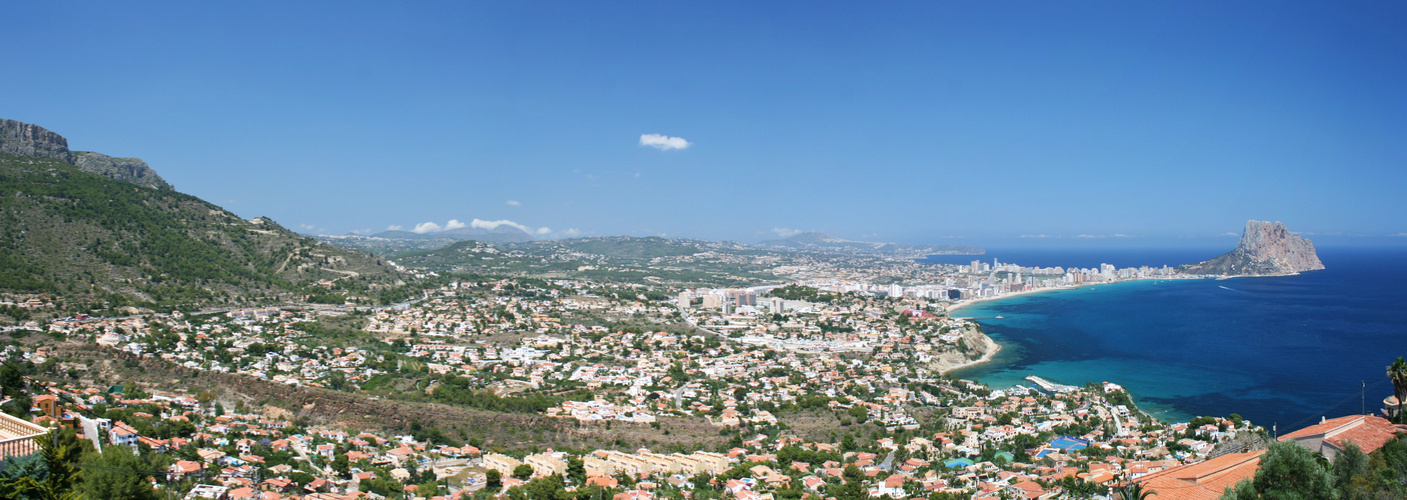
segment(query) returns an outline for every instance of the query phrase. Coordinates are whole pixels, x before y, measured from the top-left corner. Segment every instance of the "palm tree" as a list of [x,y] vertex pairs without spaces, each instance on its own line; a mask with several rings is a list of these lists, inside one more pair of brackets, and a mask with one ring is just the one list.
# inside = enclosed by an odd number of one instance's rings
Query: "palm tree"
[[1114,488],[1114,492],[1120,500],[1145,500],[1156,492],[1150,489],[1145,489],[1143,484],[1129,480]]
[[1407,417],[1404,416],[1403,409],[1404,399],[1407,399],[1407,362],[1403,357],[1399,356],[1394,363],[1386,367],[1387,375],[1392,381],[1394,388],[1394,394],[1397,399],[1397,416],[1399,423],[1407,421]]

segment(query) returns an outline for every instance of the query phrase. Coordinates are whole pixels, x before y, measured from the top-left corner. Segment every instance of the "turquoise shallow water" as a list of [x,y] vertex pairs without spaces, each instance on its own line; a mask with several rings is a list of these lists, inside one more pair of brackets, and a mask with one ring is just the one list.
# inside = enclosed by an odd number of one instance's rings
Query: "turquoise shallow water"
[[1328,269],[1294,276],[1214,280],[1146,280],[1027,295],[977,304],[957,311],[954,316],[975,318],[1004,348],[991,363],[953,373],[1001,388],[1019,384],[1031,386],[1023,377],[1033,374],[1066,384],[1108,381],[1126,386],[1142,409],[1166,420],[1185,420],[1195,415],[1241,415],[1263,425],[1279,424],[1281,430],[1298,428],[1324,414],[1330,417],[1360,413],[1360,383],[1367,382],[1366,410],[1373,413],[1392,391],[1383,370],[1396,356],[1407,355],[1407,292],[1407,251],[1400,249],[1332,249],[1319,252]]

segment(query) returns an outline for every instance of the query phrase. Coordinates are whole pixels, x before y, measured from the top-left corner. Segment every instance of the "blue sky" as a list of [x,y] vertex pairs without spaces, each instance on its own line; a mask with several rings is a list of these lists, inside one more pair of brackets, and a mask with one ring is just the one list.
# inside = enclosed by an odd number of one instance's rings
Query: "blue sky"
[[[1407,5],[1400,2],[1257,3],[1253,2],[944,2],[853,4],[818,2],[585,2],[183,3],[29,2],[5,6],[0,116],[39,124],[67,136],[73,149],[144,158],[174,186],[249,218],[265,214],[296,230],[334,234],[436,223],[510,220],[551,237],[616,234],[681,236],[756,241],[790,231],[817,230],[853,239],[987,245],[1230,245],[1247,218],[1279,220],[1321,242],[1406,243],[1407,195]],[[641,144],[645,133],[683,139],[688,147],[667,149]]]

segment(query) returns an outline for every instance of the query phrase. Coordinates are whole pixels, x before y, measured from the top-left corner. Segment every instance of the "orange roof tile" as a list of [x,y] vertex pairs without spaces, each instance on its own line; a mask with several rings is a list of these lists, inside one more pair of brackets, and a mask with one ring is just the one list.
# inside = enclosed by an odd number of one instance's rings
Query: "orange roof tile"
[[1262,451],[1229,454],[1199,463],[1175,467],[1151,473],[1134,481],[1144,484],[1145,490],[1152,490],[1149,500],[1213,500],[1219,498],[1225,489],[1234,485],[1241,480],[1253,477],[1259,466],[1259,457],[1266,452]]
[[1382,417],[1351,415],[1325,421],[1280,437],[1281,441],[1297,440],[1314,436],[1323,436],[1323,442],[1341,450],[1351,441],[1366,453],[1373,453],[1399,433],[1407,432]]

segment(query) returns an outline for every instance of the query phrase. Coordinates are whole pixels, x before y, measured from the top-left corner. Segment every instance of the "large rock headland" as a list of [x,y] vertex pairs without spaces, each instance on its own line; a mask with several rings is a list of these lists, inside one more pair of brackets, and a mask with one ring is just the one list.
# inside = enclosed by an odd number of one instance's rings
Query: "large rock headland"
[[1234,276],[1265,275],[1282,275],[1324,269],[1311,241],[1290,233],[1283,223],[1251,220],[1246,223],[1243,234],[1236,248],[1230,252],[1203,262],[1179,266],[1181,273]]

